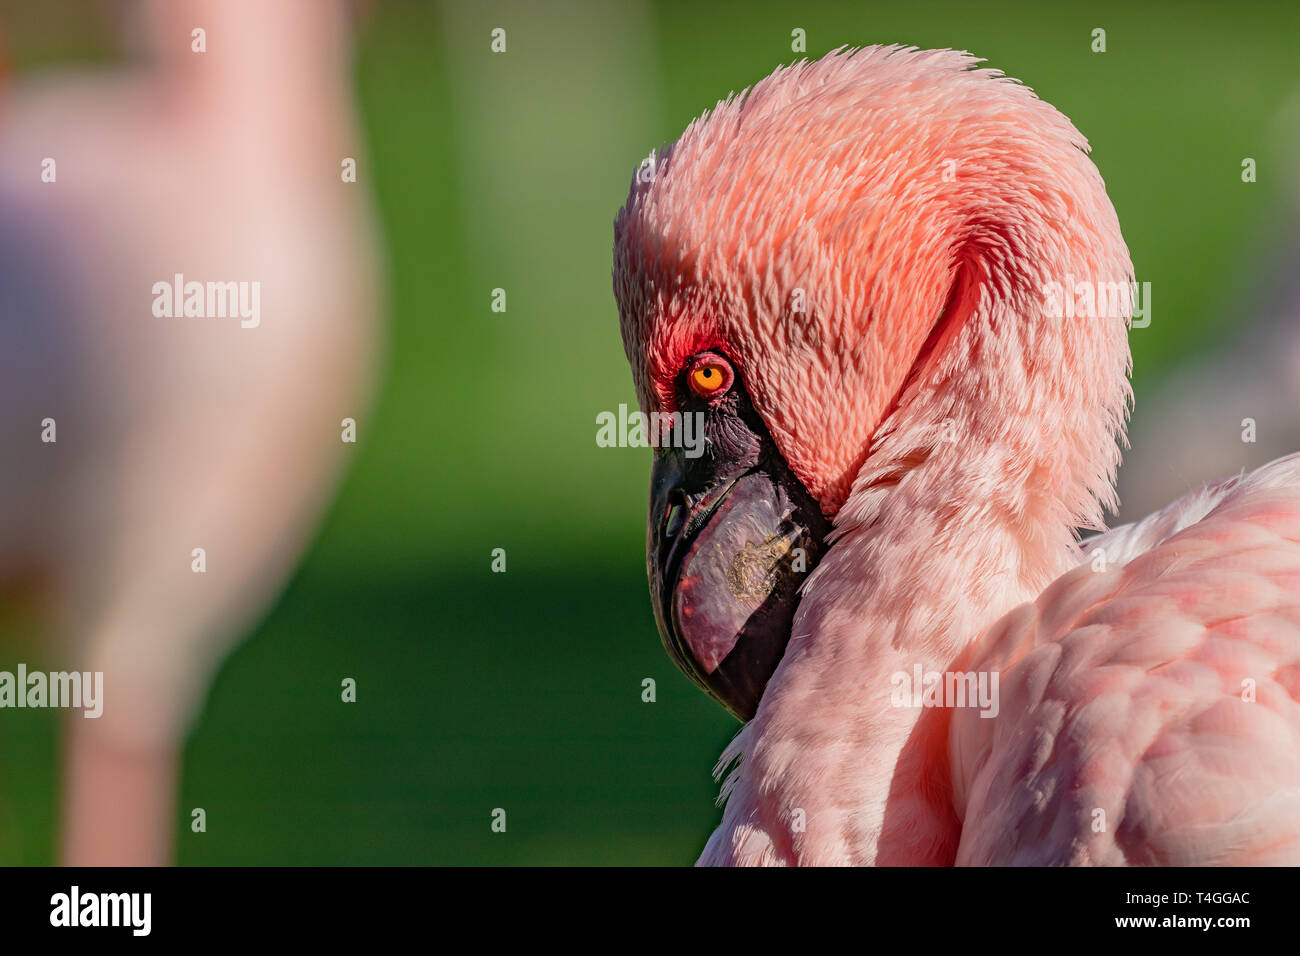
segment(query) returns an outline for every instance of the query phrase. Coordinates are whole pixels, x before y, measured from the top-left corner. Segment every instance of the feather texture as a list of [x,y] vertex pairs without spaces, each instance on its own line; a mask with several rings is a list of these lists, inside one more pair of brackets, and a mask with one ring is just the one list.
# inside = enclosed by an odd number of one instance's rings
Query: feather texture
[[[730,356],[790,467],[835,519],[828,552],[804,584],[788,647],[753,718],[722,755],[724,818],[700,857],[704,864],[1300,863],[1300,669],[1300,459],[1292,457],[1192,494],[1146,520],[1078,543],[1075,528],[1104,529],[1129,405],[1128,303],[1113,293],[1134,279],[1128,251],[1084,137],[1048,103],[964,53],[875,46],[785,68],[698,118],[636,181],[615,225],[614,286],[628,356],[644,411],[672,410],[672,382],[689,356],[707,347]],[[948,697],[900,696],[899,688],[926,676],[987,679],[997,698],[981,711]],[[1109,309],[1054,309],[1052,288],[1110,291]]]

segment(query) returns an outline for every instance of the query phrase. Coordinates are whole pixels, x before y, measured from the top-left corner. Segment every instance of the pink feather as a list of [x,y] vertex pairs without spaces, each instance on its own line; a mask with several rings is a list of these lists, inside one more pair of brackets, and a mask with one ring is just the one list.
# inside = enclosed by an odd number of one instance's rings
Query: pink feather
[[[672,408],[672,379],[695,351],[721,347],[735,362],[782,455],[835,522],[829,551],[805,583],[790,642],[754,716],[720,758],[725,815],[700,859],[702,864],[1300,863],[1300,456],[1188,496],[1148,519],[1078,544],[1075,528],[1101,530],[1113,491],[1129,396],[1128,308],[1094,317],[1056,315],[1045,303],[1050,282],[1117,288],[1135,277],[1117,219],[1083,137],[1057,110],[965,53],[876,46],[784,68],[696,120],[636,181],[616,224],[614,283],[628,356],[644,411]],[[897,683],[920,671],[998,675],[996,717],[964,706],[898,706]]]

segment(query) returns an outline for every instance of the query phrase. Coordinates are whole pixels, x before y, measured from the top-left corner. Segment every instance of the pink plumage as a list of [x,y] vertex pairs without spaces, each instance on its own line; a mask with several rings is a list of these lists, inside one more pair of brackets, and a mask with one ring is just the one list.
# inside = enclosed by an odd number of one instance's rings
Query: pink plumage
[[[802,582],[773,672],[760,674],[752,717],[723,755],[725,816],[701,856],[702,864],[1300,863],[1300,456],[1190,495],[1145,521],[1078,543],[1075,529],[1104,529],[1129,399],[1128,302],[1115,296],[1135,278],[1118,222],[1083,138],[1060,112],[966,54],[880,46],[786,67],[696,121],[637,178],[616,223],[614,282],[627,354],[644,411],[699,411],[717,426],[705,480],[658,455],[653,492],[688,509],[684,534],[699,534],[741,473],[771,474],[771,486],[804,488],[833,524],[815,567]],[[757,626],[725,636],[737,659],[724,687],[713,664],[690,660],[701,621],[658,594],[664,641],[694,679],[741,713],[757,656],[743,653]],[[680,526],[652,503],[651,586],[715,580],[694,570],[720,558],[688,540],[664,543]],[[951,702],[899,704],[898,687],[912,674],[997,676],[996,714]],[[734,365],[740,383],[730,405],[682,389],[682,370],[702,352]],[[738,542],[737,560],[760,544],[772,552],[769,580],[785,575],[790,537],[749,540],[734,526],[708,544]],[[730,463],[729,437],[742,421],[776,450]],[[1093,313],[1057,309],[1052,288],[1098,290]],[[775,521],[797,507],[779,498]]]

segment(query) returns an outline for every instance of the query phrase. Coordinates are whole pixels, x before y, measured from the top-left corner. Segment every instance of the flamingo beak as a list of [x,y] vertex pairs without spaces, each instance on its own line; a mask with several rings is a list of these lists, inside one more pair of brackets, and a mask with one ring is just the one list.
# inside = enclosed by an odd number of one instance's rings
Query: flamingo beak
[[682,671],[742,722],[751,719],[788,643],[801,584],[822,554],[829,524],[815,500],[791,472],[766,434],[755,437],[769,447],[752,462],[732,470],[714,461],[708,475],[699,475],[699,464],[685,459],[680,448],[659,448],[652,471],[648,548],[648,571],[656,621],[665,648]]

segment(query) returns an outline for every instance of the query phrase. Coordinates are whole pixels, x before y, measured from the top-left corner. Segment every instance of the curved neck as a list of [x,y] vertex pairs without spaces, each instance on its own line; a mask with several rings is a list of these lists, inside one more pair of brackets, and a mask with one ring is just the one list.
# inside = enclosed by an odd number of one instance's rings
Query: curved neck
[[[713,860],[919,865],[952,863],[961,834],[949,786],[948,727],[952,706],[977,706],[995,716],[997,677],[962,672],[963,652],[997,619],[1028,600],[1079,560],[1073,520],[1087,516],[1075,496],[1095,475],[1061,481],[1064,451],[1052,432],[1068,427],[1071,396],[1031,375],[1044,329],[1028,330],[1036,304],[1030,292],[993,301],[987,282],[974,289],[968,316],[948,332],[877,435],[846,504],[836,517],[832,547],[806,584],[786,655],[770,683],[757,715],[723,757],[742,761],[723,791],[731,794],[722,828],[706,852]],[[1093,457],[1105,477],[1107,451],[1098,448]]]

